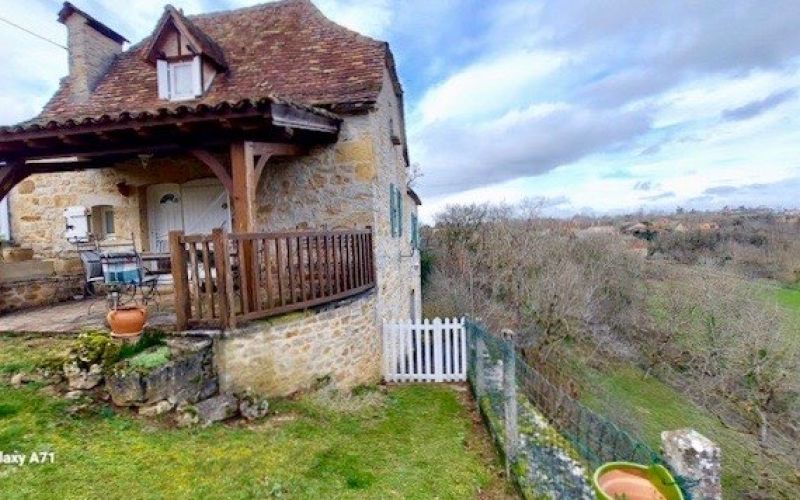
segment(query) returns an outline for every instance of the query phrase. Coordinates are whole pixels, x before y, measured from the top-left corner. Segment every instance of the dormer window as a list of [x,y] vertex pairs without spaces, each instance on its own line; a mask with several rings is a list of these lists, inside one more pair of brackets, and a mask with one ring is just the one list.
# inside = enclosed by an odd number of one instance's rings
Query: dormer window
[[173,7],[168,5],[152,36],[145,52],[145,60],[156,66],[159,98],[172,101],[190,100],[201,96],[209,87],[216,74],[225,72],[227,68],[222,48],[180,12]]
[[204,86],[202,80],[202,66],[200,56],[195,56],[191,59],[187,60],[176,60],[172,61],[162,60],[157,60],[158,82],[159,98],[174,101],[193,99],[202,95]]

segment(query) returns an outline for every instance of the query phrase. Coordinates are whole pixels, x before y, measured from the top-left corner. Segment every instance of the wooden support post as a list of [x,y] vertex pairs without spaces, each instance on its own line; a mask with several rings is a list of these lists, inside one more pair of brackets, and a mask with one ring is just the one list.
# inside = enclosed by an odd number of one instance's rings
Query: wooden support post
[[[250,144],[246,142],[233,142],[230,147],[232,170],[233,194],[233,224],[235,233],[246,233],[253,232],[255,228],[254,212],[255,194],[255,177],[254,158]],[[259,309],[256,299],[255,289],[258,285],[254,271],[254,262],[255,254],[252,240],[242,240],[240,247],[242,251],[239,260],[239,266],[248,288],[246,295],[247,299],[247,310],[254,311]]]
[[505,426],[505,449],[506,461],[505,459],[507,477],[510,477],[510,468],[516,459],[519,440],[518,421],[517,395],[516,380],[516,356],[514,344],[514,332],[506,328],[502,333],[504,341],[503,351],[504,355],[503,364],[503,379]]
[[188,273],[182,231],[170,231],[169,236],[170,257],[175,297],[176,323],[176,328],[179,332],[187,329],[188,325],[188,320],[191,313],[189,290]]
[[254,158],[248,142],[231,142],[230,151],[232,168],[233,198],[233,223],[235,232],[240,233],[253,232],[255,225],[254,217],[255,183]]

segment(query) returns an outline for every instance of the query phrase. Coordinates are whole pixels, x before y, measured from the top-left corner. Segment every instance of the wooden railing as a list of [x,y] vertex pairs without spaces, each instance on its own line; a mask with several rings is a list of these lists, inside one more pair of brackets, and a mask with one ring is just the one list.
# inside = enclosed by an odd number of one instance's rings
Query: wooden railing
[[228,234],[218,229],[210,235],[186,235],[177,231],[170,233],[171,264],[175,289],[177,329],[181,330],[200,327],[231,327],[242,321],[253,320],[333,302],[369,290],[375,283],[372,229],[363,230]]

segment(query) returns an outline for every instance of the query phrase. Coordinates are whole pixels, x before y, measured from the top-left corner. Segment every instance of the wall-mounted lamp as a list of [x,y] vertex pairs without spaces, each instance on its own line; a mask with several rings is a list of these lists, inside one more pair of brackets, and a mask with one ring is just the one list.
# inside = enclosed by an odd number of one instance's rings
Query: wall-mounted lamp
[[148,165],[150,160],[153,156],[152,154],[146,154],[142,153],[144,154],[139,154],[138,157],[141,163],[142,169],[146,169]]

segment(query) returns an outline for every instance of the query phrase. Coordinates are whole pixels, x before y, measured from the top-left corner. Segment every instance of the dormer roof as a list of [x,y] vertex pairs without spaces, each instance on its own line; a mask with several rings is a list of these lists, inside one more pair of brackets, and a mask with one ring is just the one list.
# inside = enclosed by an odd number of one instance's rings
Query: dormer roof
[[169,34],[171,30],[176,30],[181,36],[182,49],[185,49],[197,55],[204,55],[216,66],[219,71],[225,71],[227,67],[223,49],[208,35],[177,9],[171,5],[167,5],[162,16],[144,48],[144,59],[154,65],[156,60],[161,58],[161,52],[165,37]]

